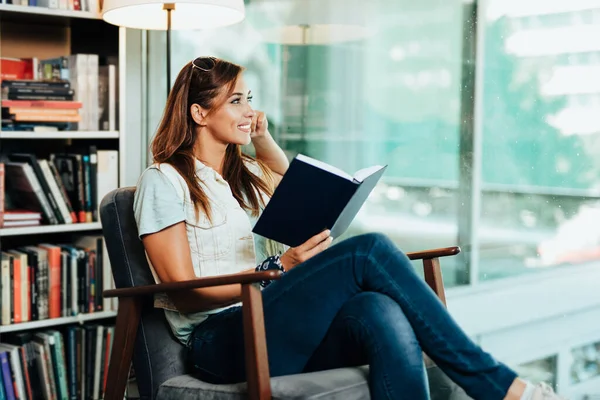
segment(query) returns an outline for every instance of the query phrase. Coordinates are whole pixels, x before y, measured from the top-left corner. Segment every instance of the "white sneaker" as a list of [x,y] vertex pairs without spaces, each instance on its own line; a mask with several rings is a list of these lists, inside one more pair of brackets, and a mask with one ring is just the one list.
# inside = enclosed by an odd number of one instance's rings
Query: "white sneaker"
[[545,383],[541,383],[536,385],[532,394],[531,400],[568,400],[565,398],[557,395],[551,387]]

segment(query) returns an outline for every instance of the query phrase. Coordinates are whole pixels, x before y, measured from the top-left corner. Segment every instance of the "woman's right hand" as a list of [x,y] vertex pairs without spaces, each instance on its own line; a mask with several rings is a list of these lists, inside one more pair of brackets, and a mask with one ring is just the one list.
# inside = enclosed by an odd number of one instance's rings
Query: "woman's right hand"
[[284,253],[280,258],[281,263],[286,271],[290,270],[299,264],[306,261],[312,257],[328,248],[333,239],[330,235],[330,230],[326,230],[309,239],[304,243],[295,248],[291,248]]

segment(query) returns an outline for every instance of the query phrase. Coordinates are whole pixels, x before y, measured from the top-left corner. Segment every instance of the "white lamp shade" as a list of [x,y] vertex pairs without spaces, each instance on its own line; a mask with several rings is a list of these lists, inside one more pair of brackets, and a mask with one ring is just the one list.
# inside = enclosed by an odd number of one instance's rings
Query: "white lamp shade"
[[163,4],[173,4],[174,8],[171,12],[171,30],[190,29],[208,29],[235,24],[243,20],[245,16],[244,0],[176,0],[172,1],[150,0],[104,0],[102,18],[107,22],[119,26],[136,29],[157,30],[167,30],[167,12],[163,8]]
[[263,29],[260,31],[263,39],[267,42],[290,45],[324,45],[358,40],[363,39],[371,34],[369,30],[361,26],[356,26],[340,24],[312,24],[308,25],[291,25],[274,28]]
[[370,21],[371,11],[370,1],[360,0],[252,0],[248,7],[250,12],[256,15],[254,19],[260,20],[258,30],[265,41],[291,45],[304,45],[309,44],[316,45],[329,44],[363,39],[372,35],[373,31]]

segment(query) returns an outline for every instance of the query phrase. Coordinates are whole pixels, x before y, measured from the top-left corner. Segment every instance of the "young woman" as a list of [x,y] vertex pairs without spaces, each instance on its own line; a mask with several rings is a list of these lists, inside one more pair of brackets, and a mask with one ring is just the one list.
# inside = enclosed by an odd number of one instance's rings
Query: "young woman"
[[[201,57],[185,65],[179,74],[169,96],[163,118],[152,144],[154,163],[142,175],[138,183],[134,206],[139,233],[157,282],[172,282],[207,276],[276,268],[285,271],[280,280],[263,283],[263,301],[270,371],[275,376],[350,366],[370,364],[369,386],[373,399],[428,399],[429,395],[422,350],[474,399],[559,399],[547,385],[533,385],[518,378],[517,374],[485,352],[468,338],[427,285],[414,272],[408,259],[391,241],[381,234],[368,234],[352,238],[330,247],[332,240],[327,231],[318,234],[296,248],[285,249],[278,244],[252,234],[252,227],[288,166],[288,160],[269,133],[265,114],[252,109],[250,92],[245,84],[240,66],[212,57]],[[193,366],[203,380],[214,383],[231,383],[245,380],[240,285],[206,288],[155,298],[155,306],[163,308],[174,335],[188,347]],[[252,143],[256,151],[256,160],[242,153],[241,146]]]

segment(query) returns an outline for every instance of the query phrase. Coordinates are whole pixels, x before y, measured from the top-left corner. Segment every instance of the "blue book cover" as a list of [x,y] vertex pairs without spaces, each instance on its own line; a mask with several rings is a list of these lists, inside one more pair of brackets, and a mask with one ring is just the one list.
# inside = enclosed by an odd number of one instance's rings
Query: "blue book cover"
[[292,161],[289,167],[255,225],[253,229],[254,233],[291,247],[297,247],[315,235],[327,229],[331,230],[331,236],[336,239],[345,232],[388,166],[374,166],[357,171],[353,176],[333,166],[303,155],[298,155]]
[[9,363],[8,352],[4,351],[0,353],[0,367],[2,374],[2,378],[4,385],[5,392],[7,400],[15,400],[15,395],[10,365]]
[[5,390],[4,387],[2,373],[0,373],[0,400],[6,400]]

